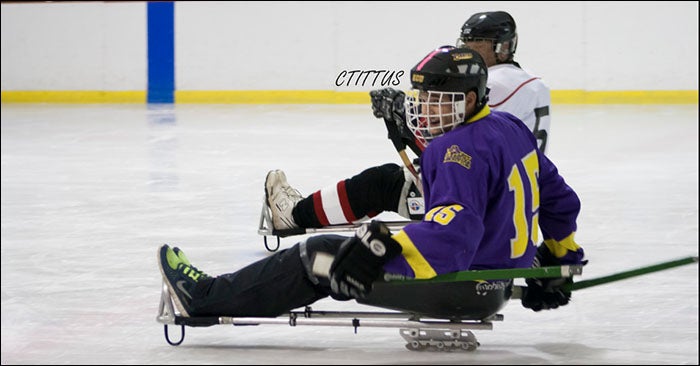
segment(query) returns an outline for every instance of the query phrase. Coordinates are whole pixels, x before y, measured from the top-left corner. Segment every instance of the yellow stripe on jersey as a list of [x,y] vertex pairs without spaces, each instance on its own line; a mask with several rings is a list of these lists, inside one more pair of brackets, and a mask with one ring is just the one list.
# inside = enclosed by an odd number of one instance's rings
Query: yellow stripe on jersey
[[575,243],[574,238],[574,232],[567,237],[560,241],[557,241],[553,239],[548,239],[544,241],[545,245],[547,246],[550,251],[555,257],[560,258],[564,257],[568,251],[575,252],[581,247]]
[[414,272],[415,279],[425,279],[435,277],[437,273],[423,256],[405,232],[402,230],[392,236],[392,238],[400,244],[402,248],[402,255]]

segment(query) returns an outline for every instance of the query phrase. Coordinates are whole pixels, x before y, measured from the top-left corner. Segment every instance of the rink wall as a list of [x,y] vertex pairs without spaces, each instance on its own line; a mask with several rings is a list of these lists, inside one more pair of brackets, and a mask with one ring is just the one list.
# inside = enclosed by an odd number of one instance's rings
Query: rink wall
[[698,103],[698,2],[347,2],[190,2],[5,2],[1,4],[2,50],[1,102],[212,103],[367,103],[369,90],[389,86],[407,90],[409,69],[435,46],[454,44],[463,23],[473,12],[504,9],[513,15],[518,25],[519,43],[516,60],[551,86],[553,103]]

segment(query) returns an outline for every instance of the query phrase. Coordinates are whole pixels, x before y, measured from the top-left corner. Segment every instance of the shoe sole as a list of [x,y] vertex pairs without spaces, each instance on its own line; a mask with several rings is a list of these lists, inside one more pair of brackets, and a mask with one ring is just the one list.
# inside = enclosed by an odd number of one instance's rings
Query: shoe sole
[[157,252],[157,260],[159,267],[160,272],[162,276],[164,282],[168,288],[168,291],[172,300],[173,300],[177,309],[182,315],[186,317],[190,317],[189,313],[185,309],[183,305],[175,291],[175,290],[169,280],[168,280],[163,267],[163,262],[161,258],[161,253],[164,247],[170,247],[166,244],[162,245]]

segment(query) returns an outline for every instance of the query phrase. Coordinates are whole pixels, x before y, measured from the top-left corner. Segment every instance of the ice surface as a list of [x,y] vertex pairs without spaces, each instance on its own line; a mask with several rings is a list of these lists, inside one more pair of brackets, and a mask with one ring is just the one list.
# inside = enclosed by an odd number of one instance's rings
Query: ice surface
[[[184,344],[174,348],[164,341],[163,326],[155,321],[162,282],[156,265],[156,249],[165,242],[182,247],[196,266],[213,275],[228,272],[268,255],[257,232],[265,175],[269,169],[284,168],[290,183],[305,195],[376,164],[401,161],[387,139],[383,123],[373,117],[367,105],[64,105],[2,104],[2,364],[548,364],[698,364],[698,264],[692,264],[575,292],[572,304],[554,311],[534,313],[513,300],[503,310],[504,322],[494,322],[494,330],[474,331],[482,347],[471,353],[419,353],[407,351],[397,329],[334,327],[293,327],[276,325],[188,328]],[[586,250],[589,261],[581,281],[698,253],[698,105],[655,106],[589,105],[554,105],[548,154],[583,200],[577,240]],[[320,310],[377,310],[353,303],[325,299],[312,306]],[[282,238],[282,248],[290,246],[301,237]]]

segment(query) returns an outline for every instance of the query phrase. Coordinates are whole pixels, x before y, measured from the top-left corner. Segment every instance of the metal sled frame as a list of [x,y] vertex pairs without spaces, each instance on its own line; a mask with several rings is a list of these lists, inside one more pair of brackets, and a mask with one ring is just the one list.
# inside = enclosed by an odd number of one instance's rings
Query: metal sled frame
[[[383,311],[374,312],[336,311],[317,311],[306,305],[303,311],[292,311],[285,315],[278,317],[234,317],[222,316],[200,317],[185,317],[176,312],[168,287],[163,282],[157,322],[164,324],[164,333],[166,341],[173,346],[178,346],[184,341],[185,333],[185,326],[204,327],[222,324],[239,325],[260,325],[267,324],[297,326],[348,326],[353,328],[356,334],[359,327],[365,327],[398,328],[402,337],[407,341],[406,348],[410,350],[433,350],[438,351],[461,350],[470,351],[474,350],[480,345],[470,330],[493,330],[493,321],[503,321],[503,315],[495,314],[485,319],[479,320],[453,320],[429,318],[423,318],[417,314],[405,312]],[[181,329],[179,340],[175,341],[171,340],[168,330],[168,325],[180,325]]]
[[[290,236],[317,233],[352,232],[358,228],[360,224],[354,224],[332,225],[320,228],[303,228],[284,230],[275,230],[272,221],[271,213],[264,196],[258,229],[258,234],[263,236],[263,242],[266,249],[271,252],[277,251],[280,246],[280,238]],[[392,231],[400,230],[406,225],[414,221],[409,220],[401,221],[383,221]],[[272,248],[268,242],[267,236],[276,236],[276,246]]]

